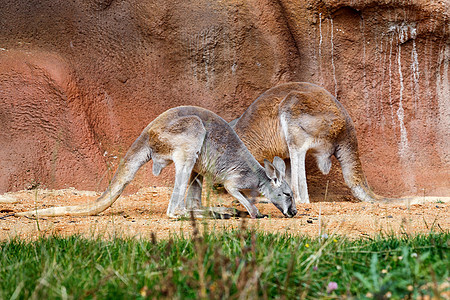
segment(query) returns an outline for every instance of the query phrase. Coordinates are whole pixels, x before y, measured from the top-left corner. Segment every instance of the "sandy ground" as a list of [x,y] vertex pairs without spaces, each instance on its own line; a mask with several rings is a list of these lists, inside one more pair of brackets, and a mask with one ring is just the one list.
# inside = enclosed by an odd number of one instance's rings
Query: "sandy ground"
[[[316,202],[309,204],[297,204],[298,214],[293,219],[286,218],[271,204],[257,203],[258,207],[262,213],[270,215],[269,218],[254,220],[245,217],[246,226],[257,228],[269,232],[276,232],[317,236],[324,233],[345,235],[352,238],[370,237],[380,233],[410,234],[434,231],[450,231],[450,215],[448,198],[440,199],[430,199],[421,204],[377,204],[342,202]],[[172,189],[165,187],[155,187],[141,190],[134,194],[120,197],[109,209],[97,216],[81,217],[47,217],[35,220],[24,217],[8,217],[0,220],[0,241],[16,237],[28,239],[54,234],[65,236],[77,234],[87,237],[136,237],[149,238],[153,232],[159,239],[167,238],[172,234],[190,234],[192,230],[191,220],[171,220],[165,214]],[[14,200],[18,203],[0,203],[0,217],[16,212],[43,207],[80,204],[95,200],[100,194],[94,192],[66,189],[64,190],[38,190],[22,191],[3,195],[4,199]],[[226,220],[215,220],[209,219],[205,222],[211,231],[228,230],[241,227],[244,218],[235,218]],[[209,197],[215,205],[234,207],[244,211],[242,206],[233,202],[230,196],[223,194],[215,194]]]

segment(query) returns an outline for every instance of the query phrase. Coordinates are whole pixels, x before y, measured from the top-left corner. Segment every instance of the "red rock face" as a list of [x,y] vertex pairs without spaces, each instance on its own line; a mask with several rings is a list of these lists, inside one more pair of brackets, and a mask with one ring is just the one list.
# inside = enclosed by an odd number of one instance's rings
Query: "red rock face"
[[[339,99],[353,118],[358,135],[361,157],[368,181],[377,193],[389,196],[416,195],[444,195],[450,193],[450,91],[449,76],[450,50],[449,3],[440,1],[292,1],[249,0],[245,1],[166,1],[162,3],[137,1],[10,1],[2,0],[0,14],[0,158],[0,192],[29,188],[38,184],[51,188],[105,189],[119,160],[144,127],[164,110],[180,105],[198,105],[214,111],[229,121],[239,116],[260,93],[276,84],[289,81],[308,81],[322,85]],[[313,163],[309,163],[309,186],[312,197],[320,198],[329,180],[329,193],[348,197],[348,193],[336,164],[329,176],[320,175]],[[138,176],[129,192],[144,185],[158,185],[172,182],[172,171],[166,171],[159,179],[150,176],[151,162]]]

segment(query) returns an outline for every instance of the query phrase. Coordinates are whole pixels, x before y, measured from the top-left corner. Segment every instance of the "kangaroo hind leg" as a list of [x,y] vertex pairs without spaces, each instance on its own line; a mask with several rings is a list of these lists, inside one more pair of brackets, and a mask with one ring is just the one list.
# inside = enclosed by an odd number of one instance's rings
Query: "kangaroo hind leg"
[[290,164],[287,168],[288,172],[290,171],[290,179],[289,183],[294,195],[294,199],[296,203],[309,203],[309,199],[307,187],[306,176],[305,161],[307,152],[310,148],[312,143],[312,138],[305,132],[301,126],[300,126],[286,114],[285,116],[282,116],[281,121],[282,129],[284,133],[288,147]]
[[168,206],[167,215],[172,218],[177,218],[186,214],[187,210],[186,206],[185,199],[186,190],[188,186],[189,179],[196,161],[192,159],[185,161],[175,161],[175,167],[176,171],[175,178],[175,182],[172,195]]
[[[179,117],[173,120],[165,127],[164,133],[166,140],[171,140],[173,144],[172,160],[175,165],[175,182],[173,191],[166,214],[170,217],[175,218],[186,214],[187,210],[185,201],[186,191],[196,162],[203,145],[204,139],[206,135],[206,130],[203,125],[202,121],[198,116],[191,116]],[[192,192],[196,196],[201,197],[201,187],[197,187]]]
[[306,177],[306,169],[305,164],[306,154],[307,150],[303,149],[290,149],[291,173],[291,189],[293,190],[295,202],[298,203],[309,203],[309,198]]
[[190,210],[193,209],[198,209],[202,208],[201,198],[202,192],[203,176],[195,172],[192,172],[189,181],[189,185],[186,198],[186,208]]

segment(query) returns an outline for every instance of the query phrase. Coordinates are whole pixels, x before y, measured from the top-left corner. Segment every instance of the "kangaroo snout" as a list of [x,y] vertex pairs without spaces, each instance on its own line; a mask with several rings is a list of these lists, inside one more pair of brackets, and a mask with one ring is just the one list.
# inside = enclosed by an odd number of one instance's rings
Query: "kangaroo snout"
[[282,213],[287,217],[291,218],[295,216],[297,214],[297,210],[295,206],[296,205],[292,205],[292,206],[288,208],[287,212]]

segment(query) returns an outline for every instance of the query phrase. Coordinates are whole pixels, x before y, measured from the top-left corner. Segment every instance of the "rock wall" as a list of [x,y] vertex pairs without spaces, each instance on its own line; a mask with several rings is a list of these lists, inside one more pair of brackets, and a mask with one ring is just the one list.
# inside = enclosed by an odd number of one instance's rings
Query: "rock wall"
[[[147,123],[168,108],[180,105],[196,105],[208,108],[230,121],[240,115],[259,94],[278,83],[290,81],[307,81],[323,85],[342,102],[354,120],[358,135],[363,166],[369,181],[376,192],[390,196],[415,195],[444,195],[450,193],[450,88],[449,79],[450,47],[450,1],[394,0],[301,1],[283,0],[164,1],[100,0],[49,1],[0,0],[0,161],[0,193],[40,185],[49,188],[105,189],[119,160]],[[322,197],[328,180],[331,193],[345,198],[349,196],[336,162],[331,174],[323,177],[310,162],[308,175],[312,197]],[[143,186],[171,183],[173,174],[170,170],[155,179],[151,174],[151,163],[142,170],[128,192]]]

